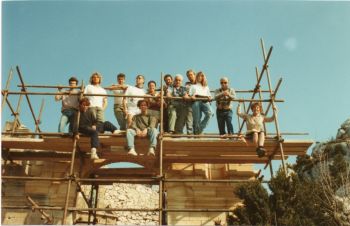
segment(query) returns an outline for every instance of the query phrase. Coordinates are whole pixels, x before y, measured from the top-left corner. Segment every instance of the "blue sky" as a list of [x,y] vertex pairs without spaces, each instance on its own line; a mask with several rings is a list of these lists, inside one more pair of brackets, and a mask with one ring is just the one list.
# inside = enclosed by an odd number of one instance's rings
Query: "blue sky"
[[[103,85],[107,86],[115,81],[116,73],[123,72],[127,75],[127,83],[133,84],[136,74],[145,74],[146,81],[153,80],[159,81],[161,72],[174,74],[179,73],[184,75],[187,69],[202,70],[208,76],[210,89],[219,88],[219,77],[228,75],[232,87],[236,89],[253,89],[256,80],[255,66],[261,67],[263,61],[259,40],[263,37],[266,47],[274,46],[270,62],[272,85],[276,85],[278,79],[282,76],[283,80],[278,97],[287,101],[278,105],[280,127],[282,131],[295,132],[310,132],[309,136],[290,138],[311,139],[321,141],[334,137],[340,124],[348,118],[350,106],[349,96],[350,74],[349,64],[350,54],[350,2],[236,1],[109,1],[102,2],[92,1],[21,1],[7,1],[2,3],[2,89],[4,87],[9,69],[19,64],[26,84],[65,85],[69,76],[74,75],[86,83],[93,70],[103,74]],[[54,101],[53,96],[46,96],[41,128],[48,132],[56,132],[60,114],[60,103]],[[21,119],[24,124],[33,129],[33,122],[27,106],[23,103]],[[109,98],[109,106],[106,113],[106,118],[116,124],[112,109],[113,100]],[[37,115],[42,97],[30,96]],[[207,132],[217,132],[216,117],[211,119]],[[4,108],[2,122],[10,118],[8,110]],[[20,82],[16,76],[11,83],[11,91]],[[11,97],[14,107],[18,97]],[[237,119],[233,119],[235,130],[237,130]]]

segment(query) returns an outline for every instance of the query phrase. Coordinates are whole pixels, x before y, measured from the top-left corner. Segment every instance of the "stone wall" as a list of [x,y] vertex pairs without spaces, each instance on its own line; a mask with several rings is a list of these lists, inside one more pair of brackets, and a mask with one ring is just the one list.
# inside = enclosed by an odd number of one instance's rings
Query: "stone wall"
[[[67,182],[47,181],[17,181],[11,180],[2,183],[2,206],[32,206],[25,197],[28,196],[34,200],[39,206],[64,206],[67,189]],[[2,161],[2,167],[3,175],[10,176],[22,176],[45,177],[57,177],[61,178],[66,176],[69,171],[70,162],[27,161],[16,161],[12,163]],[[2,209],[2,224],[15,224],[19,225],[26,224],[43,224],[47,222],[36,209],[34,213],[30,210],[24,210]],[[44,210],[51,218],[54,224],[62,224],[63,211],[60,211]],[[71,189],[71,192],[69,198],[69,206],[74,206],[76,198],[76,188],[73,182]],[[68,214],[67,223],[72,225],[72,214]]]

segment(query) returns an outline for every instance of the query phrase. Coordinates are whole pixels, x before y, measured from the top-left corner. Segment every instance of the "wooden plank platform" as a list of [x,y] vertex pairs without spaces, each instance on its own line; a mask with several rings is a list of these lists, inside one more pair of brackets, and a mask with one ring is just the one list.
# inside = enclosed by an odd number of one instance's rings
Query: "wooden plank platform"
[[[256,154],[254,145],[250,143],[246,144],[239,140],[212,138],[163,138],[163,144],[164,162],[167,163],[265,163],[270,155],[277,149],[276,155],[272,158],[276,160],[281,159],[278,142],[274,139],[266,139],[265,146],[268,154],[262,158],[258,158]],[[42,160],[55,157],[69,160],[73,145],[73,139],[66,137],[23,138],[2,137],[2,146],[3,150],[10,150],[9,154],[12,159],[31,159]],[[126,147],[127,145],[125,136],[100,136],[101,149],[100,158],[108,159],[109,162],[141,162],[158,161],[158,157],[150,157],[146,156],[149,145],[148,139],[136,139],[135,146],[139,156],[128,156]],[[285,140],[283,144],[284,152],[286,157],[294,155],[304,155],[313,142],[309,140]],[[86,137],[82,137],[78,142],[79,151],[82,153],[90,151],[90,138]],[[11,149],[23,149],[22,151],[12,152]],[[156,151],[159,153],[159,146]],[[84,157],[89,157],[86,153]]]

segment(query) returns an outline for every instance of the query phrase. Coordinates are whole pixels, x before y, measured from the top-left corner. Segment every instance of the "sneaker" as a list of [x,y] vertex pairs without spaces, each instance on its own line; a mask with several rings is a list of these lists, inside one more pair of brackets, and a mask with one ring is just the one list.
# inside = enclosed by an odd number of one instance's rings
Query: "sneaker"
[[96,152],[97,152],[96,148],[92,148],[91,151],[91,157],[89,157],[93,160],[95,160],[99,159],[99,158]]
[[136,156],[138,155],[134,148],[131,148],[128,152],[127,154],[129,155]]
[[265,156],[266,150],[262,147],[258,147],[256,150],[258,157],[261,158]]
[[114,129],[113,134],[121,134],[123,132],[120,130],[115,130]]
[[155,154],[154,147],[150,147],[148,152],[147,155],[148,156],[155,156]]

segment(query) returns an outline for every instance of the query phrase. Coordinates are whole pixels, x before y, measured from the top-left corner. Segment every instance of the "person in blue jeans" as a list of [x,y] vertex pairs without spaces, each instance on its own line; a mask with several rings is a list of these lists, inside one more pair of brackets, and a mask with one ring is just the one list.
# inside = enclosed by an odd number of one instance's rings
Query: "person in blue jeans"
[[[220,80],[221,88],[215,90],[215,97],[217,109],[216,112],[218,126],[220,135],[224,136],[228,134],[230,135],[234,133],[232,122],[232,114],[233,116],[232,107],[232,100],[234,100],[236,96],[235,91],[233,88],[229,88],[229,81],[227,77],[222,77]],[[226,133],[225,129],[225,125],[227,128],[227,133]]]
[[[77,94],[80,92],[74,87],[77,87],[78,83],[78,79],[75,77],[71,77],[69,80],[69,84],[70,88],[63,93],[65,94],[59,94],[55,96],[55,101],[59,101],[62,100],[62,106],[61,111],[62,113],[58,127],[58,132],[64,132],[67,125],[71,120],[72,116],[78,111],[79,100],[79,96]],[[62,88],[58,88],[58,91],[61,92]],[[70,131],[68,132],[71,132],[71,128],[70,126]]]
[[128,155],[138,156],[138,155],[135,149],[134,143],[135,137],[144,138],[148,138],[150,142],[149,150],[147,155],[155,156],[155,151],[157,144],[157,137],[158,133],[157,129],[157,119],[153,116],[148,113],[148,109],[149,103],[145,100],[139,100],[137,104],[141,111],[141,113],[134,116],[130,127],[127,131],[127,141],[129,152],[128,150]]
[[99,139],[98,134],[107,131],[114,133],[112,134],[117,134],[120,132],[113,124],[108,121],[101,122],[97,120],[97,118],[93,111],[90,107],[90,103],[89,99],[85,97],[79,101],[79,109],[80,113],[79,122],[78,124],[78,111],[74,115],[71,123],[73,126],[73,131],[75,139],[79,140],[80,136],[79,137],[79,132],[90,137],[91,149],[91,159],[99,159],[98,154],[97,156],[97,151],[99,147]]
[[[196,85],[192,85],[190,88],[189,94],[192,101],[194,101],[192,105],[193,117],[193,131],[195,135],[202,134],[207,125],[208,125],[210,117],[213,115],[210,104],[210,102],[212,99],[210,92],[210,90],[208,86],[206,77],[204,73],[200,71],[200,72],[197,73],[196,78]],[[201,100],[196,99],[201,97]],[[204,115],[204,117],[202,120],[202,115]],[[202,99],[204,98],[205,100]]]

